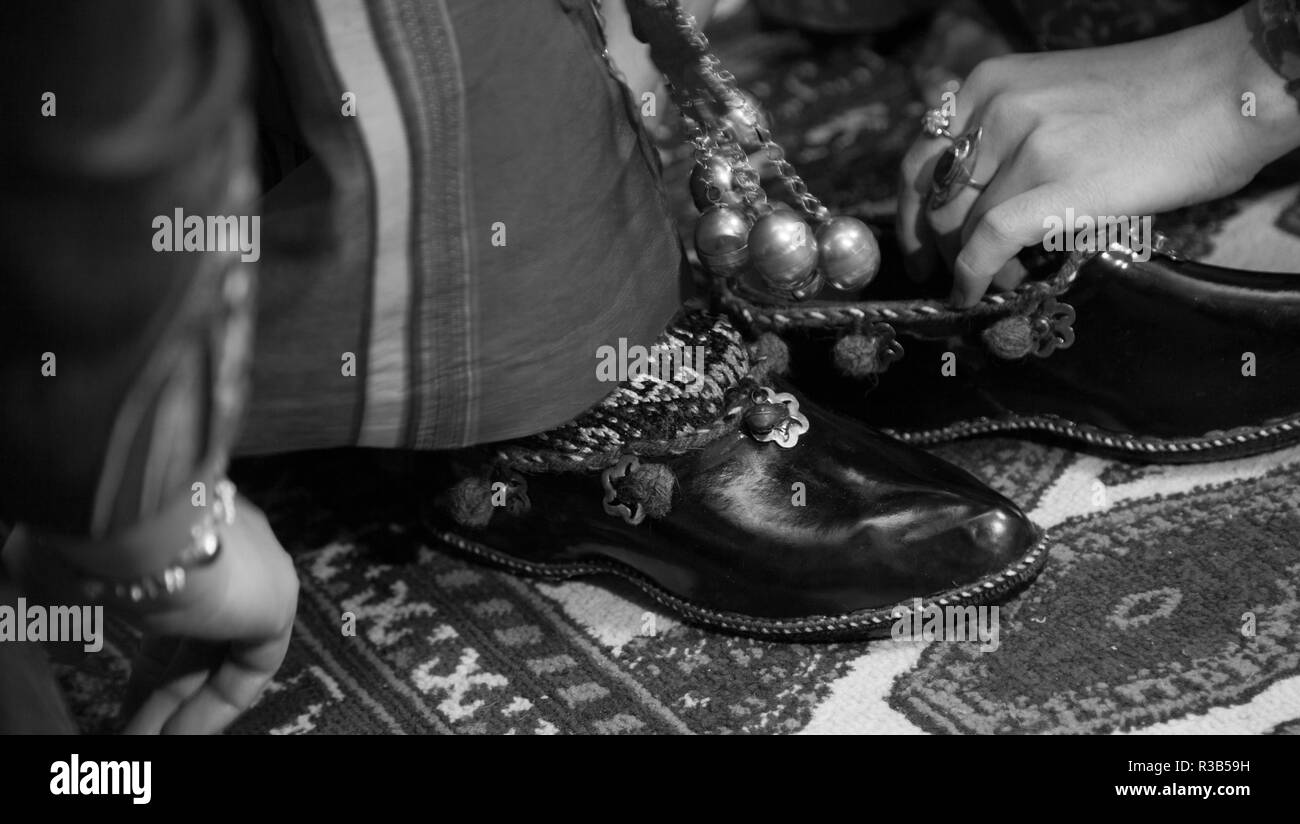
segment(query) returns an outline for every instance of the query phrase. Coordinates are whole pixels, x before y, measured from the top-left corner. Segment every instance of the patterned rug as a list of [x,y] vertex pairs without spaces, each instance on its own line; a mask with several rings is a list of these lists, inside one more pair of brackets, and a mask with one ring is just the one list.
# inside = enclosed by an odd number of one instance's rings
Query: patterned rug
[[[396,456],[356,451],[287,456],[237,465],[233,473],[243,492],[265,509],[276,532],[297,560],[303,587],[294,643],[272,687],[232,731],[240,733],[703,733],[1196,732],[1300,733],[1300,447],[1255,458],[1174,468],[1131,465],[1025,441],[989,438],[936,449],[1019,503],[1052,535],[1051,560],[1039,581],[1001,609],[999,649],[981,654],[978,643],[880,641],[867,644],[787,645],[723,636],[682,624],[613,581],[538,583],[479,566],[429,544],[419,526],[424,456]],[[890,210],[896,166],[924,106],[910,93],[904,45],[886,50],[868,40],[818,41],[737,24],[714,37],[729,65],[773,111],[780,136],[816,192],[835,209],[876,214]],[[76,669],[60,665],[60,677],[75,714],[87,732],[112,731],[134,639],[115,627],[104,650]],[[1238,206],[1216,203],[1169,220],[1201,253]],[[683,191],[686,169],[675,154],[667,169],[670,185]],[[356,636],[345,635],[344,612],[356,615]]]
[[[233,730],[244,733],[366,732],[543,733],[688,732],[1300,732],[1300,469],[1300,447],[1252,459],[1182,467],[1139,467],[1032,443],[995,439],[949,445],[937,451],[1023,504],[1052,535],[1051,561],[1039,580],[1000,611],[1000,648],[982,655],[977,644],[885,641],[858,644],[788,645],[728,637],[681,624],[633,593],[608,582],[547,583],[523,580],[460,559],[426,543],[418,526],[420,472],[361,451],[292,456],[239,466],[240,488],[265,507],[273,526],[297,560],[303,586],[295,639],[284,667],[260,702]],[[75,714],[87,731],[112,731],[133,639],[117,627],[103,650],[78,669],[59,668]],[[345,611],[356,615],[356,637],[343,635]],[[1243,634],[1246,614],[1253,615],[1253,635]]]

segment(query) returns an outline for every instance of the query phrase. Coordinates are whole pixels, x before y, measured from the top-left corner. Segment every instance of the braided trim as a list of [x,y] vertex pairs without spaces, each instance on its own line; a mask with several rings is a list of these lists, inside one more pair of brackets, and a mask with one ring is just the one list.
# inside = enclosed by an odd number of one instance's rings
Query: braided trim
[[1212,432],[1202,436],[1170,439],[1113,432],[1062,418],[1047,415],[998,419],[982,418],[958,422],[937,428],[915,431],[882,430],[887,434],[913,445],[930,445],[972,436],[1026,430],[1044,432],[1069,438],[1097,447],[1137,454],[1181,454],[1202,453],[1208,456],[1227,451],[1239,451],[1243,448],[1262,447],[1269,442],[1300,439],[1300,413],[1277,423],[1259,426],[1243,426],[1224,432]]
[[[657,602],[688,619],[713,629],[788,640],[811,640],[862,634],[887,635],[895,622],[912,611],[914,605],[909,602],[884,607],[864,609],[842,614],[784,618],[768,618],[718,610],[694,603],[669,592],[643,574],[624,564],[610,560],[548,564],[521,560],[486,545],[445,530],[430,529],[435,538],[456,549],[515,572],[558,580],[596,574],[613,574],[632,583]],[[1044,532],[1025,555],[1001,570],[990,574],[964,587],[947,590],[921,599],[921,608],[975,605],[988,603],[1018,588],[1038,575],[1048,559],[1048,535]]]
[[516,446],[503,447],[496,451],[496,459],[499,465],[512,469],[534,473],[558,473],[598,471],[612,466],[622,457],[629,454],[641,457],[658,457],[679,455],[705,446],[733,432],[739,432],[739,407],[733,407],[711,426],[689,432],[664,440],[631,442],[611,449],[599,450],[586,447],[570,451],[539,450]]
[[688,309],[671,322],[650,350],[697,351],[695,363],[689,360],[669,379],[652,374],[631,376],[596,405],[569,422],[543,433],[486,447],[491,460],[499,466],[523,472],[591,472],[609,468],[625,455],[649,458],[680,454],[703,447],[736,430],[748,396],[756,386],[748,352],[739,330],[724,316]]
[[1025,310],[1044,296],[1058,296],[1067,291],[1076,279],[1080,267],[1096,253],[1072,253],[1049,279],[1025,283],[1010,293],[985,294],[976,306],[962,310],[953,309],[940,300],[924,300],[838,302],[814,301],[798,305],[761,303],[754,300],[760,294],[746,287],[734,288],[722,281],[719,286],[721,303],[732,316],[740,319],[753,331],[776,331],[794,329],[839,329],[876,321],[888,322],[902,332],[912,331],[915,326],[963,326],[975,319],[999,319]]

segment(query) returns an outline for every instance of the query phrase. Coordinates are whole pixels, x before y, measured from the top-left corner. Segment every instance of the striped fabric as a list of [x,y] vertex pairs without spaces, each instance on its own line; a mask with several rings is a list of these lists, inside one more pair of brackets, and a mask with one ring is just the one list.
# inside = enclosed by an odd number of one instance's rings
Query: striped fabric
[[317,4],[324,47],[329,51],[343,87],[365,102],[367,112],[356,121],[370,174],[383,185],[371,204],[376,235],[371,260],[372,293],[367,344],[369,356],[364,376],[365,399],[359,435],[362,445],[393,446],[401,441],[412,367],[405,344],[409,333],[407,308],[411,302],[412,171],[413,165],[411,146],[404,129],[400,104],[385,72],[383,57],[363,6],[346,0],[319,0]]
[[598,32],[588,2],[489,0],[290,0],[258,7],[267,18],[251,22],[264,67],[259,97],[266,156],[310,156],[273,185],[263,202],[263,254],[253,391],[241,446],[243,453],[348,445],[429,449],[454,447],[532,434],[568,420],[600,399],[608,387],[597,380],[595,352],[604,345],[653,342],[681,302],[682,257],[659,184],[657,159],[630,116],[624,93],[600,57]]

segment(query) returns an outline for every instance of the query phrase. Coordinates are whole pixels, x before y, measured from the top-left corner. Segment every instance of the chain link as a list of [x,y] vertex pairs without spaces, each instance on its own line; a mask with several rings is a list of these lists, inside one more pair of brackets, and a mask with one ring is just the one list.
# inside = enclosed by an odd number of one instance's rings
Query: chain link
[[[695,56],[695,67],[701,82],[686,90],[669,80],[667,88],[682,117],[687,142],[694,147],[693,158],[704,180],[707,200],[713,204],[721,203],[724,194],[713,178],[711,161],[719,156],[730,166],[732,186],[738,191],[747,215],[753,220],[769,209],[768,198],[759,174],[744,149],[739,135],[710,107],[715,104],[729,112],[738,112],[746,123],[752,123],[759,148],[756,153],[765,156],[775,170],[778,178],[790,194],[795,207],[812,221],[819,223],[827,219],[830,211],[813,196],[780,145],[776,143],[753,102],[743,93],[735,77],[712,52],[709,41],[678,0],[670,0],[673,26],[687,52]],[[602,0],[589,0],[601,33],[602,57],[613,77],[627,88],[628,82],[609,52]],[[689,83],[688,71],[682,71],[682,79]]]
[[[730,164],[734,183],[752,219],[766,210],[767,198],[759,173],[755,170],[742,146],[741,137],[715,113],[709,111],[710,99],[729,112],[738,112],[745,122],[753,124],[760,153],[770,161],[778,177],[792,197],[793,205],[810,220],[819,223],[829,218],[829,210],[811,193],[780,145],[775,142],[753,102],[743,93],[735,77],[712,52],[708,39],[697,27],[693,17],[685,12],[679,0],[670,0],[673,25],[687,51],[696,57],[695,66],[702,83],[688,92],[669,84],[670,91],[689,131],[687,140],[696,146],[695,159],[704,176],[710,202],[718,203],[721,195],[713,181],[708,161],[719,152]],[[682,79],[690,81],[685,70]]]

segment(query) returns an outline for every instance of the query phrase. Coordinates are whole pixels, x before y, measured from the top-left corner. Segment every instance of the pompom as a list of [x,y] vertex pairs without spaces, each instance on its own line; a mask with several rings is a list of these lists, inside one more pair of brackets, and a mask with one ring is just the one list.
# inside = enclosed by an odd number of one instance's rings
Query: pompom
[[458,482],[448,493],[448,507],[450,516],[458,523],[464,526],[474,528],[483,528],[489,523],[494,509],[491,498],[492,492],[491,484],[485,479],[480,477],[467,477]]
[[790,366],[790,354],[788,346],[779,336],[771,332],[765,332],[749,347],[750,361],[753,365],[754,378],[761,383],[771,376],[782,376],[788,374]]
[[662,518],[670,512],[673,494],[677,482],[674,473],[667,465],[641,462],[617,482],[619,497],[630,504],[635,503],[640,504],[647,515],[653,518]]
[[1034,349],[1035,341],[1030,319],[1021,315],[1013,315],[1000,320],[985,329],[981,334],[984,343],[995,356],[1007,360],[1013,360],[1025,357]]
[[877,337],[869,337],[855,333],[844,336],[837,341],[833,349],[833,360],[839,370],[850,377],[864,378],[883,370],[879,361],[882,339]]

